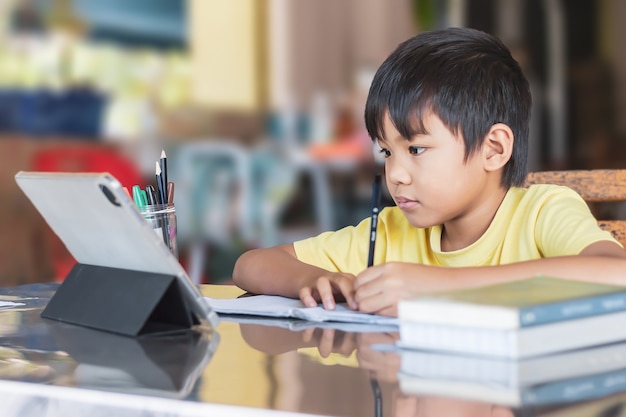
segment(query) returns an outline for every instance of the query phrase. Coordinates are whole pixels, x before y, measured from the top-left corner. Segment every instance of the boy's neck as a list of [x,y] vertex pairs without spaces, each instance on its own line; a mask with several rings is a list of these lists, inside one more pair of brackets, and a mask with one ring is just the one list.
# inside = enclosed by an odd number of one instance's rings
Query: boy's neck
[[441,250],[447,252],[459,250],[469,246],[478,240],[487,230],[491,224],[499,208],[507,193],[508,189],[499,187],[494,191],[483,194],[484,198],[476,206],[466,213],[459,217],[443,224],[441,238]]

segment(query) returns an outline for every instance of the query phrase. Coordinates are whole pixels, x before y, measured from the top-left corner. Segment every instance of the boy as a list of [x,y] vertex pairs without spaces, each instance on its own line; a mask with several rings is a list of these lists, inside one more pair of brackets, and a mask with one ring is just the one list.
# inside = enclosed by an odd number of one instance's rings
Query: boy
[[509,51],[498,39],[481,31],[465,28],[450,28],[419,34],[399,45],[378,70],[372,82],[365,109],[366,127],[376,146],[385,157],[385,181],[396,206],[383,209],[380,213],[374,267],[366,268],[370,222],[367,218],[359,224],[286,245],[249,251],[238,259],[233,272],[234,283],[250,292],[298,297],[309,307],[321,302],[326,309],[334,308],[336,299],[345,299],[350,307],[365,312],[396,316],[398,301],[421,293],[476,286],[526,278],[539,274],[573,279],[626,284],[626,252],[610,234],[600,229],[582,198],[571,189],[550,185],[536,185],[527,189],[521,188],[526,176],[526,159],[531,100],[528,83]]

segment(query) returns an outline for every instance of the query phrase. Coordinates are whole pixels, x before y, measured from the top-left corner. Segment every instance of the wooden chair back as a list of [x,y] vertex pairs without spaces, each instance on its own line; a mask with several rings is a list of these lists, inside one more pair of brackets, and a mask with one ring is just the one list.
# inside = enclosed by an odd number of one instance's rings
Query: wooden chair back
[[[597,208],[599,203],[626,202],[626,169],[595,169],[591,170],[570,170],[550,171],[532,172],[527,175],[526,186],[534,184],[554,184],[567,186],[578,192],[589,205],[592,211],[598,217]],[[604,220],[598,219],[598,223],[601,228],[608,231],[626,247],[626,220]]]

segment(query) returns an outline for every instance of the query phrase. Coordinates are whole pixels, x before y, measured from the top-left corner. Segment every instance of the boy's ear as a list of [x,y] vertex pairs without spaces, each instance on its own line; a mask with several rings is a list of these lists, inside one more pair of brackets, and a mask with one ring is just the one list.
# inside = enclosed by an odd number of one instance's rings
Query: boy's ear
[[514,135],[510,127],[503,123],[495,123],[490,129],[485,137],[482,150],[484,159],[484,166],[487,171],[495,171],[504,167],[511,157],[514,144]]

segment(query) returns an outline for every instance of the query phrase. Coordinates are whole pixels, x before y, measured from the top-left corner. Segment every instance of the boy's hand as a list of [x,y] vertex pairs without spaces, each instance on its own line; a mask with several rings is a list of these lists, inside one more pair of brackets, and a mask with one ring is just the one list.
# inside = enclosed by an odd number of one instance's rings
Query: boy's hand
[[397,317],[397,305],[400,300],[411,298],[421,293],[440,291],[450,287],[450,281],[446,268],[399,262],[392,262],[368,268],[357,276],[354,284],[355,298],[360,311],[382,315]]
[[354,297],[354,282],[355,278],[354,274],[329,272],[319,277],[311,284],[313,285],[302,287],[299,292],[299,299],[308,307],[316,307],[320,301],[324,308],[330,310],[335,308],[337,300],[341,301],[345,300],[350,308],[356,310],[358,307]]

